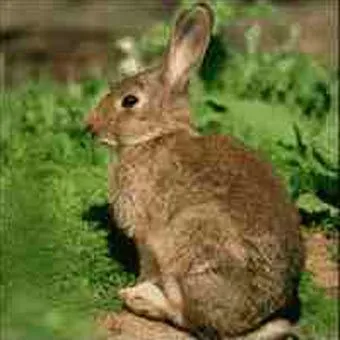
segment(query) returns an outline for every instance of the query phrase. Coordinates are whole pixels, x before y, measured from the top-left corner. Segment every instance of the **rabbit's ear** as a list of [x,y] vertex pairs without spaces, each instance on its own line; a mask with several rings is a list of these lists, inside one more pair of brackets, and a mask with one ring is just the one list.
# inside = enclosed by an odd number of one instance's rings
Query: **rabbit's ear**
[[188,80],[190,71],[193,66],[202,60],[208,45],[213,23],[213,13],[211,8],[205,3],[200,3],[181,13],[176,21],[164,59],[163,70],[163,76],[166,83],[171,88],[178,87],[180,88],[186,84]]

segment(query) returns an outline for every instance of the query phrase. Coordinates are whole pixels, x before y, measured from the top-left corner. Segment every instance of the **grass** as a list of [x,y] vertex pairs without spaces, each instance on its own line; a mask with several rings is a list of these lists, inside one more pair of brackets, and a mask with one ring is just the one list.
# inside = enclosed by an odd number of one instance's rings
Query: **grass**
[[338,330],[339,317],[338,310],[338,301],[330,298],[326,296],[323,290],[315,286],[309,273],[305,273],[300,284],[300,295],[302,303],[302,317],[300,324],[302,339],[309,340],[314,340],[318,339],[323,340],[333,340],[337,339],[339,335]]
[[[51,85],[31,85],[25,90],[7,94],[0,111],[7,128],[2,135],[1,200],[0,228],[1,250],[1,327],[4,338],[17,339],[57,338],[64,339],[91,338],[89,328],[94,326],[93,317],[96,310],[119,308],[120,304],[116,295],[117,289],[133,281],[133,275],[124,270],[123,265],[109,257],[108,242],[108,231],[101,228],[102,218],[93,214],[91,209],[106,204],[106,153],[93,149],[90,139],[84,134],[81,119],[89,104],[82,98],[73,98],[63,89],[59,89]],[[74,118],[63,121],[63,115],[74,109]],[[30,114],[34,115],[34,124],[29,120]],[[69,325],[70,317],[73,322]]]

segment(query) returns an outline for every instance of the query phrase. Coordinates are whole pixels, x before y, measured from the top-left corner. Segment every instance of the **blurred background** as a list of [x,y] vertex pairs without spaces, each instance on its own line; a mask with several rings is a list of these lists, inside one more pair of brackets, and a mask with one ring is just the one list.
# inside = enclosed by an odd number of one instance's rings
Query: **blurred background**
[[[138,40],[150,27],[163,20],[168,20],[179,5],[180,0],[129,0],[125,1],[85,0],[32,0],[28,1],[16,0],[1,0],[0,53],[0,74],[4,85],[18,84],[32,77],[36,78],[42,75],[51,74],[53,78],[62,81],[74,81],[87,77],[101,77],[115,72],[117,63],[128,54],[133,54],[133,46],[129,46],[130,41]],[[261,46],[264,50],[272,50],[287,39],[287,26],[296,25],[299,31],[298,44],[299,51],[310,54],[328,63],[334,63],[338,54],[336,35],[337,5],[336,0],[314,0],[310,1],[298,0],[274,0],[273,3],[280,12],[280,21],[275,17],[262,18],[260,13],[257,17],[236,16],[230,20],[225,20],[224,25],[229,44],[233,46],[242,46],[244,32],[252,25],[257,24],[264,29]],[[257,2],[253,0],[234,1],[240,9]],[[124,46],[124,39],[128,40]]]
[[[0,338],[5,340],[70,339],[108,339],[102,320],[122,307],[116,290],[134,282],[138,272],[137,254],[133,244],[111,223],[108,215],[107,164],[114,156],[93,140],[85,128],[84,119],[108,87],[108,81],[114,81],[155,62],[163,53],[173,18],[177,11],[193,4],[192,0],[0,0],[0,326]],[[300,287],[300,296],[302,301],[301,340],[338,340],[339,247],[339,96],[338,1],[334,0],[260,0],[246,1],[210,0],[216,15],[214,31],[203,64],[193,77],[190,88],[190,97],[194,122],[202,134],[230,134],[256,150],[271,162],[283,181],[301,216],[301,229],[306,243],[307,261]]]

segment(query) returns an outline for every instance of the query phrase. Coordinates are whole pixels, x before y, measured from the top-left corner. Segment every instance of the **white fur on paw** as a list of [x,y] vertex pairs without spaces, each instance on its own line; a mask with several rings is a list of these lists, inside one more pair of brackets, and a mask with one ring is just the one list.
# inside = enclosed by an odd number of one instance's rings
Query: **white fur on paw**
[[156,286],[149,282],[144,282],[133,287],[121,289],[118,293],[124,302],[127,307],[137,314],[142,315],[148,316],[159,319],[164,319],[167,307],[167,303],[161,290]]

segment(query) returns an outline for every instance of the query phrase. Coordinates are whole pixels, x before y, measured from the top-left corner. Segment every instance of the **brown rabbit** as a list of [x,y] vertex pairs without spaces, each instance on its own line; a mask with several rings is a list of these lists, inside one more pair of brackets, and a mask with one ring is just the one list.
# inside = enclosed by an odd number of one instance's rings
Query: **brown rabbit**
[[125,80],[113,87],[90,114],[88,124],[101,141],[117,151],[119,163],[110,165],[110,198],[117,223],[135,242],[139,251],[141,272],[138,285],[121,290],[120,295],[128,309],[136,314],[150,319],[167,321],[180,328],[198,334],[205,334],[202,338],[241,339],[277,339],[289,332],[291,323],[297,322],[299,303],[297,293],[299,277],[303,264],[303,251],[297,212],[290,202],[279,179],[273,175],[272,167],[239,142],[227,136],[198,136],[191,121],[187,90],[190,71],[203,57],[208,45],[214,15],[207,4],[197,4],[178,17],[161,65]]

